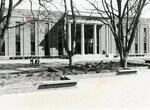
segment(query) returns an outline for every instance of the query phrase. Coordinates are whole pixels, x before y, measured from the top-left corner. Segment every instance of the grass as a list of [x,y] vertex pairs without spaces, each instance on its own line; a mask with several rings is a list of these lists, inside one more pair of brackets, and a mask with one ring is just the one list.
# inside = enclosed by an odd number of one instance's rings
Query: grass
[[0,68],[1,70],[8,69],[22,68],[29,68],[30,66],[30,64],[22,64],[19,63],[15,64],[0,64]]
[[[0,90],[0,94],[13,93],[18,93],[26,91],[36,91],[37,89],[38,83],[36,82],[43,81],[48,81],[52,80],[54,81],[59,80],[61,79],[60,75],[69,75],[88,74],[93,74],[98,73],[96,74],[111,72],[115,72],[120,66],[119,67],[119,62],[111,61],[83,61],[81,62],[77,62],[73,64],[72,70],[70,70],[67,63],[54,62],[52,63],[41,63],[39,67],[38,67],[39,69],[46,68],[54,68],[60,71],[61,72],[53,72],[42,70],[44,71],[28,71],[30,72],[25,71],[25,73],[15,74],[6,74],[0,75],[0,85],[1,89]],[[30,68],[30,64],[21,64],[17,63],[19,64],[0,64],[0,68],[1,70],[5,70],[21,68]],[[130,62],[128,66],[139,66],[139,64],[133,64]],[[24,88],[27,87],[29,88]]]

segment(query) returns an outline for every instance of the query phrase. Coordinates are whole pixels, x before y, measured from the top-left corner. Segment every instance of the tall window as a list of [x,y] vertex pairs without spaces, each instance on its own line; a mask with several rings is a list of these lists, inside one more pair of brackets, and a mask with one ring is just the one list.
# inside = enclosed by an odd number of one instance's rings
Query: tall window
[[31,55],[35,55],[35,23],[33,21],[31,24]]
[[15,30],[16,34],[16,55],[20,55],[21,51],[20,44],[20,25],[19,27],[20,23],[21,22],[16,22],[16,26],[17,26]]
[[148,29],[144,28],[144,53],[148,52],[147,51],[147,30]]
[[49,23],[45,23],[45,46],[44,44],[45,50],[45,55],[49,55]]
[[138,53],[138,31],[137,29],[135,36],[135,53]]

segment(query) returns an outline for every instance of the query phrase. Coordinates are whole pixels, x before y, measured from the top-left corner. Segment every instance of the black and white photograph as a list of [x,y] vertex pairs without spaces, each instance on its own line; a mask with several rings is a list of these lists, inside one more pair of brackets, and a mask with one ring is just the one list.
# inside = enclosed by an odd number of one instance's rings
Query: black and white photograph
[[150,108],[150,0],[0,0],[0,109],[3,110],[149,110]]

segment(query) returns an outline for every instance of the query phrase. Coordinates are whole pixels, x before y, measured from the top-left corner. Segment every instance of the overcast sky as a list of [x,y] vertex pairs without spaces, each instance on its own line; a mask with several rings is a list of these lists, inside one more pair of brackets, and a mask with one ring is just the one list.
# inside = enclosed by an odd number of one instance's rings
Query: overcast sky
[[[86,2],[84,1],[86,0],[74,0],[75,2],[76,7],[82,11],[86,11],[86,8],[91,8],[91,6]],[[51,10],[57,10],[62,11],[63,10],[63,6],[61,1],[63,0],[54,0],[55,2],[54,3],[57,7],[57,8],[54,6],[50,6],[51,8]],[[149,5],[145,7],[142,13],[142,16],[140,17],[145,18],[150,18],[150,5]],[[30,4],[29,0],[24,0],[21,5],[16,8],[20,9],[30,9]],[[33,4],[33,9],[37,10],[39,6],[38,4],[38,0],[32,0]],[[68,7],[69,5],[69,1],[71,0],[65,0],[68,2]]]

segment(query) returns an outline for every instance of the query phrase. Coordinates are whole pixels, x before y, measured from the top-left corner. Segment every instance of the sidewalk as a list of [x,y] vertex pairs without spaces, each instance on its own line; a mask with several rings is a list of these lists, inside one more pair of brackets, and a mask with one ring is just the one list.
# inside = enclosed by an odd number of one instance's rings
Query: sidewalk
[[[110,57],[106,58],[102,58],[101,57],[97,58],[96,59],[94,58],[93,58],[89,59],[91,58],[85,59],[86,58],[81,59],[75,58],[74,57],[73,62],[86,61],[99,61],[103,60],[108,61],[112,60],[115,61],[119,61],[119,58],[108,58]],[[30,63],[30,59],[23,59],[11,60],[7,60],[3,59],[5,60],[0,60],[0,64],[16,64],[14,63],[29,64]],[[69,63],[69,59],[54,58],[49,58],[45,59],[40,59],[40,63],[49,63],[58,62]],[[149,57],[129,57],[128,60],[132,60],[130,61],[134,60],[142,62],[145,60],[143,59],[150,59]]]
[[[20,60],[0,60],[0,64],[13,64],[17,63],[26,64],[30,64],[30,59],[24,59]],[[55,58],[57,59],[40,59],[40,63],[46,63],[59,62],[66,62],[67,64],[68,60],[69,59],[59,59]]]
[[47,68],[16,68],[12,69],[8,69],[0,70],[0,75],[11,74],[25,73],[37,72],[41,72],[47,70]]
[[0,96],[0,105],[2,110],[102,110],[113,110],[145,110],[149,110],[150,106],[150,74],[150,70],[141,70],[135,75],[123,75],[116,77],[95,78],[85,79],[80,79],[76,88],[64,88],[54,90],[46,90],[48,91],[43,90],[39,92],[28,93],[14,94],[4,95]]

